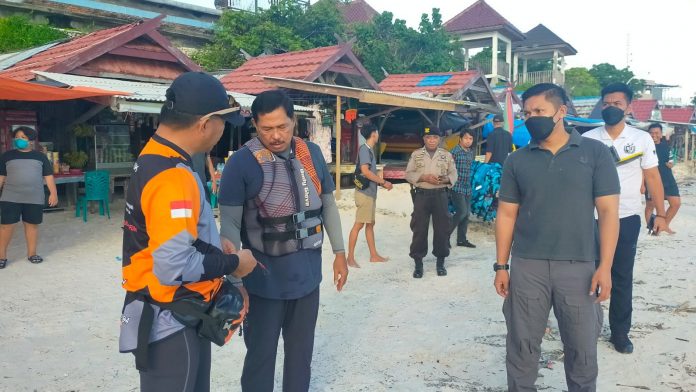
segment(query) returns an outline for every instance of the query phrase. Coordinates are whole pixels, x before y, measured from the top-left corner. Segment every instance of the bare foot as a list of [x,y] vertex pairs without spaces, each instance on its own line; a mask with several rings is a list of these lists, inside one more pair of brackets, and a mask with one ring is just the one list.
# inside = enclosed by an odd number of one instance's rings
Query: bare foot
[[361,268],[359,264],[356,262],[354,258],[348,258],[347,263],[349,267],[356,268]]
[[671,235],[676,234],[676,232],[670,229],[666,229],[666,233],[670,234]]
[[370,258],[370,262],[386,262],[390,259],[387,257],[383,257],[379,255],[378,255]]

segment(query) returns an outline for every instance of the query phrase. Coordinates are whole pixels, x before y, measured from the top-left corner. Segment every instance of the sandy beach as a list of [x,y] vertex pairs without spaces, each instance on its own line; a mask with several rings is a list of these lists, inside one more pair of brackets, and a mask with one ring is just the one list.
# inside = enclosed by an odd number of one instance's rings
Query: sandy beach
[[[407,185],[401,183],[390,192],[379,190],[376,235],[379,252],[392,259],[386,263],[374,264],[367,262],[368,253],[362,234],[356,255],[362,269],[352,269],[345,291],[337,294],[331,282],[331,252],[326,240],[324,272],[313,362],[312,391],[505,391],[505,326],[501,310],[502,300],[493,289],[494,236],[492,224],[475,221],[470,225],[470,240],[477,245],[477,249],[455,248],[447,261],[448,277],[436,277],[434,257],[427,257],[424,278],[414,281],[408,251],[411,235],[408,223],[412,207]],[[131,355],[118,354],[119,319],[123,298],[120,273],[122,199],[113,204],[111,221],[92,213],[86,225],[69,210],[45,215],[40,250],[46,261],[38,266],[26,261],[23,234],[18,230],[10,247],[8,267],[0,272],[0,328],[2,347],[0,358],[0,391],[138,391],[138,375]],[[605,311],[605,327],[599,342],[599,391],[696,391],[696,273],[696,176],[682,167],[677,176],[682,194],[682,208],[671,226],[678,234],[649,237],[641,233],[635,271],[634,326],[631,335],[636,348],[632,355],[618,354],[610,345]],[[213,347],[212,391],[238,391],[245,349],[241,338],[236,337],[226,347]],[[550,332],[545,336],[538,383],[541,391],[566,391],[560,338],[552,314]],[[339,203],[346,240],[354,215],[353,190],[344,190]],[[282,343],[276,368],[276,390],[280,390],[282,369]]]

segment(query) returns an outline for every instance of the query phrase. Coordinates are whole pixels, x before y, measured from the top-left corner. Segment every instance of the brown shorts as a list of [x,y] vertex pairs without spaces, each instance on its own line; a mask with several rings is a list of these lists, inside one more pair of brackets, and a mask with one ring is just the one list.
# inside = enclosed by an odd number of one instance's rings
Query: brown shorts
[[354,198],[357,209],[356,210],[356,216],[355,223],[375,223],[376,203],[375,198],[368,196],[363,193],[356,190],[355,193]]

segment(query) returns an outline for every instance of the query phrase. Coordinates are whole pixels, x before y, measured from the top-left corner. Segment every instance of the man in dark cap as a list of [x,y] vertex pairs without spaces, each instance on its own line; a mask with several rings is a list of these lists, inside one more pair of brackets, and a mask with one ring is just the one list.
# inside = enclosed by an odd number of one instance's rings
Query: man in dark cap
[[446,276],[447,272],[444,265],[445,258],[449,255],[449,245],[450,223],[448,208],[448,191],[457,180],[457,172],[452,155],[446,150],[439,147],[442,133],[439,128],[433,126],[424,129],[424,147],[413,152],[408,163],[405,176],[406,180],[414,187],[414,210],[410,224],[413,234],[409,255],[414,259],[415,265],[413,278],[421,278],[423,274],[423,259],[427,254],[428,229],[432,215],[434,232],[433,241],[433,254],[437,260],[436,268],[438,276]]
[[258,264],[249,250],[223,253],[219,234],[210,204],[206,201],[203,183],[193,170],[191,155],[208,152],[221,138],[226,122],[237,123],[242,121],[238,109],[230,107],[226,91],[220,82],[212,76],[201,72],[188,72],[176,78],[166,92],[166,100],[161,110],[159,127],[142,151],[135,164],[128,189],[123,225],[122,285],[126,293],[121,319],[119,351],[133,353],[140,376],[140,391],[210,391],[211,342],[199,334],[195,326],[202,322],[200,317],[170,309],[183,303],[210,303],[220,288],[226,275],[240,278],[250,273]]
[[506,158],[512,151],[512,136],[510,132],[506,131],[503,127],[503,115],[494,115],[493,122],[494,129],[492,133],[488,135],[486,143],[487,147],[486,146],[485,163],[498,163],[502,166]]

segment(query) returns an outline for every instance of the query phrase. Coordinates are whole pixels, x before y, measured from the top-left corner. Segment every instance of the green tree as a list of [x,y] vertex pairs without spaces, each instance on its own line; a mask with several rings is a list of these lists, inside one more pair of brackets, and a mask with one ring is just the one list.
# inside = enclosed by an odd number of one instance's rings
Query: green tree
[[422,15],[418,31],[408,27],[404,20],[394,19],[392,13],[386,12],[376,16],[371,23],[358,25],[355,32],[357,38],[356,53],[372,76],[379,80],[384,78],[382,68],[391,73],[444,72],[459,70],[463,68],[463,58],[460,44],[451,37],[444,29],[442,25],[442,19],[439,9],[433,9],[431,18],[426,14]]
[[696,92],[695,95],[692,97],[690,102],[691,104],[696,106]]
[[4,18],[0,18],[0,53],[6,53],[34,47],[49,43],[58,40],[68,38],[65,32],[58,30],[46,25],[32,23],[28,17],[21,15],[15,15]]
[[343,35],[343,27],[340,13],[337,7],[337,0],[321,0],[307,9],[290,0],[280,0],[268,9],[253,13],[233,11],[225,11],[216,24],[213,41],[193,55],[194,60],[209,70],[238,67],[245,62],[242,50],[253,56],[264,54],[275,54],[331,45],[336,43],[335,35]]
[[622,69],[618,69],[613,65],[608,63],[594,64],[589,72],[599,83],[602,88],[612,83],[617,82],[627,83],[632,88],[634,92],[638,93],[644,90],[645,86],[645,80],[636,78],[634,73],[627,67]]
[[565,76],[565,88],[572,97],[589,96],[595,96],[599,95],[601,89],[599,81],[585,68],[581,67],[566,69]]

